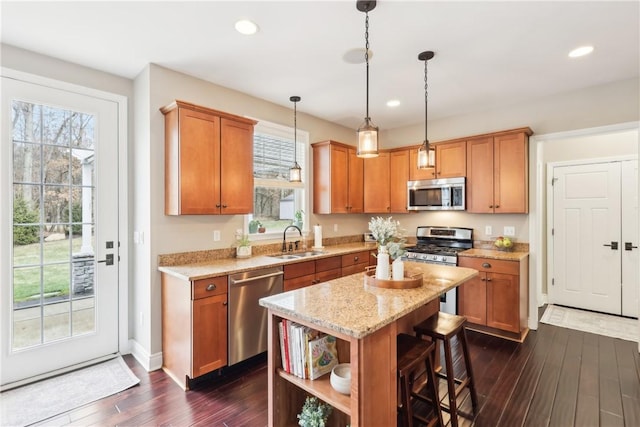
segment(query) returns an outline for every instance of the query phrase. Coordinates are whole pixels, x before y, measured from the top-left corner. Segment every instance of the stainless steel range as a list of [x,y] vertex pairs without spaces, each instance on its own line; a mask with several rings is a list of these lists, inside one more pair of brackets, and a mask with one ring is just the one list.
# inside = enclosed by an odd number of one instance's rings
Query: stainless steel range
[[[458,252],[464,251],[473,247],[473,229],[457,227],[449,227],[419,226],[416,232],[417,242],[415,246],[407,247],[407,251],[403,259],[410,261],[422,262],[436,264],[456,266],[458,263]],[[445,312],[457,314],[457,289],[454,289],[441,296],[441,305],[440,310]]]

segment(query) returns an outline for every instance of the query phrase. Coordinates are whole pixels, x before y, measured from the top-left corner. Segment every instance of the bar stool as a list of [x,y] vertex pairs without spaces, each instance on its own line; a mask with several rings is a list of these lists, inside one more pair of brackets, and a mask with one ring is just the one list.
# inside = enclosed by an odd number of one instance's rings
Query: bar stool
[[[477,397],[471,363],[466,338],[466,331],[464,326],[467,320],[466,317],[441,312],[440,311],[414,327],[417,337],[420,338],[424,335],[430,336],[434,343],[437,340],[442,340],[445,354],[446,376],[439,371],[436,375],[447,380],[449,399],[449,405],[443,404],[441,409],[451,414],[451,427],[458,427],[458,422],[457,418],[458,414],[466,418],[473,419],[473,414],[464,413],[458,410],[457,405],[457,398],[464,388],[468,386],[472,402],[473,411],[475,415],[477,404]],[[454,373],[451,346],[451,338],[456,336],[463,350],[464,363],[466,370],[466,378],[462,380],[456,378]]]
[[[407,334],[398,334],[397,339],[397,365],[398,381],[401,397],[401,403],[398,407],[404,427],[413,427],[415,419],[429,427],[436,426],[444,426],[438,395],[437,384],[433,366],[433,356],[436,345]],[[419,416],[414,412],[411,399],[413,397],[431,403],[432,409],[426,416]],[[426,377],[425,381],[415,389],[415,380],[424,373]],[[426,386],[427,398],[419,394]]]

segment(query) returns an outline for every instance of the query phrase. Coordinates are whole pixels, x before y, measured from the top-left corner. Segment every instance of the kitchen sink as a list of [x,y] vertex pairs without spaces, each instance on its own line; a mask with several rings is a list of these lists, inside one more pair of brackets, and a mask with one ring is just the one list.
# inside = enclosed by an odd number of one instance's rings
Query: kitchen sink
[[320,255],[327,253],[324,251],[306,251],[308,252],[304,252],[288,254],[269,255],[270,257],[285,260],[289,260],[302,258]]

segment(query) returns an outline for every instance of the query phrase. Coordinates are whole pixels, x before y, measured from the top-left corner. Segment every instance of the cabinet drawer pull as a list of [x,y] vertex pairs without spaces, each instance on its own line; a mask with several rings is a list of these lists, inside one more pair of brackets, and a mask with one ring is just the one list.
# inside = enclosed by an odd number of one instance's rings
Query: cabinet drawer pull
[[358,261],[359,259],[358,255],[357,257],[356,255],[354,258],[354,261]]
[[485,263],[482,264],[482,267],[485,268],[490,268],[492,267],[490,263],[485,262]]
[[206,289],[208,291],[212,291],[216,289],[217,288],[215,284],[209,284]]

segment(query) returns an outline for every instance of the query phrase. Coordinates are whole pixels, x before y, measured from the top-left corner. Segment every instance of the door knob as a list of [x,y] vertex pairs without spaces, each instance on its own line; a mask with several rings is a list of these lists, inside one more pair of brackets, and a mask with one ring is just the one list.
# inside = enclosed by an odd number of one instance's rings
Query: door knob
[[630,251],[635,248],[638,248],[638,246],[634,246],[633,247],[632,242],[625,242],[625,249],[626,251]]
[[613,241],[609,244],[603,244],[603,246],[610,247],[612,251],[613,250],[618,250],[618,242],[614,241]]

